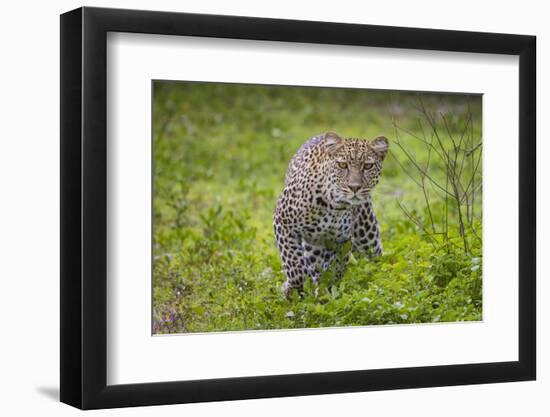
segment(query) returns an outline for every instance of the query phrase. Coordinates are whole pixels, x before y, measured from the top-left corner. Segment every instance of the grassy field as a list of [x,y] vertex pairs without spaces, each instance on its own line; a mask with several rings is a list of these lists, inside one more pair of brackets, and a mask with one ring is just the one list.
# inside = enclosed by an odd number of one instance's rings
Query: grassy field
[[[481,97],[456,95],[414,94],[365,90],[249,86],[222,84],[154,82],[154,152],[153,333],[173,333],[461,321],[482,320],[481,179]],[[285,300],[280,291],[284,276],[273,236],[272,215],[278,195],[282,189],[287,164],[300,145],[312,136],[331,130],[343,136],[371,138],[382,134],[390,138],[390,154],[384,163],[383,176],[372,197],[380,224],[385,254],[374,261],[354,257],[342,282],[332,286],[321,283],[317,297],[309,286],[303,299]]]

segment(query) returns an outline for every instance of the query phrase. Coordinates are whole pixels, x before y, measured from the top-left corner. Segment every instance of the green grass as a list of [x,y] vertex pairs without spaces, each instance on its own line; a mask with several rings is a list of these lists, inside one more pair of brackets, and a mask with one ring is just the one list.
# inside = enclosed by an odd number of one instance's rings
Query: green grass
[[[438,322],[482,320],[481,190],[472,202],[472,227],[466,228],[464,239],[459,235],[458,209],[439,197],[433,187],[428,189],[429,208],[416,176],[410,177],[404,172],[414,173],[414,167],[395,141],[399,136],[399,141],[419,163],[430,165],[432,176],[445,185],[445,166],[440,165],[416,136],[430,137],[429,127],[418,108],[419,98],[416,94],[362,90],[251,86],[220,84],[154,82],[154,267],[153,316],[155,333],[170,333]],[[289,160],[303,142],[315,135],[330,130],[345,136],[372,138],[381,134],[390,138],[390,156],[385,160],[382,180],[372,194],[381,229],[385,254],[376,260],[353,258],[343,280],[333,285],[321,283],[317,297],[308,285],[304,299],[285,300],[280,290],[284,277],[273,234],[272,215]],[[481,97],[431,94],[420,97],[432,113],[445,115],[447,127],[439,126],[447,146],[464,131],[469,113],[473,118],[467,129],[470,140],[481,140]],[[462,175],[479,177],[469,159]],[[395,131],[391,118],[401,127]]]

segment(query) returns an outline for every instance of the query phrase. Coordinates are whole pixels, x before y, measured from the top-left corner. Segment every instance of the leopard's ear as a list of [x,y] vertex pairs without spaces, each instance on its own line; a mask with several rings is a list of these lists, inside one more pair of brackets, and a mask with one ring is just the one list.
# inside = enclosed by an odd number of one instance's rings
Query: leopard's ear
[[389,142],[387,138],[383,136],[379,136],[371,141],[370,144],[371,148],[378,154],[381,160],[385,160],[384,159],[387,153],[389,145]]
[[339,149],[343,144],[344,142],[342,138],[340,136],[333,132],[327,132],[324,136],[323,143],[325,147],[325,148],[329,153],[333,153]]

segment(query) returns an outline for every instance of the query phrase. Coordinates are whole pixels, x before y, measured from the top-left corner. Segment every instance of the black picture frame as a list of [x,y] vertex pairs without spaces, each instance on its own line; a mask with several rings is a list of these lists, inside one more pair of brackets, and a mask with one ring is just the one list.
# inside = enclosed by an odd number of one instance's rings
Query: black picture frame
[[[82,409],[89,409],[290,396],[534,380],[536,376],[536,148],[535,144],[536,72],[536,38],[532,36],[273,19],[97,8],[84,7],[61,15],[61,310],[61,401]],[[329,44],[515,55],[519,56],[519,301],[519,361],[505,362],[265,376],[107,386],[107,303],[107,180],[106,41],[108,32],[121,32]]]

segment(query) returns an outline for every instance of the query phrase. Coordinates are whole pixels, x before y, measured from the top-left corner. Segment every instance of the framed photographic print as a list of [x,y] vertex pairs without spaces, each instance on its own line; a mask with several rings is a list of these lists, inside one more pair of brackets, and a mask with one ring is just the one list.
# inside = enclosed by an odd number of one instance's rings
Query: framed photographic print
[[90,8],[82,8],[61,15],[61,401],[85,409],[531,380],[536,376],[535,257],[535,37],[528,36],[227,16]]

